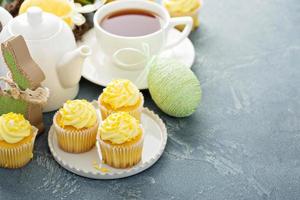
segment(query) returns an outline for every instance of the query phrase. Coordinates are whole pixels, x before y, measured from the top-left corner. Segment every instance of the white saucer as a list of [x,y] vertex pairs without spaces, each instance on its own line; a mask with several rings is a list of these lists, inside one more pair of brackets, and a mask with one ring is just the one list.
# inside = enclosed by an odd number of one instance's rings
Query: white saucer
[[[77,43],[79,45],[88,45],[92,48],[93,54],[88,58],[84,61],[83,67],[82,76],[88,80],[94,83],[102,86],[106,86],[111,80],[118,78],[123,78],[131,80],[134,83],[142,70],[136,71],[127,71],[112,65],[105,61],[103,54],[100,52],[98,44],[95,37],[94,29],[92,29],[83,36],[83,40]],[[161,53],[160,57],[169,58],[176,58],[187,66],[192,67],[195,57],[195,50],[193,45],[191,41],[187,38],[181,43],[177,46],[170,50],[165,51]],[[169,34],[168,40],[172,40],[178,38],[180,33],[177,29],[172,29]],[[148,89],[146,78],[138,83],[137,84],[138,89]]]
[[122,178],[134,175],[141,172],[145,170],[154,164],[161,156],[165,148],[167,140],[167,131],[165,125],[158,115],[146,108],[144,108],[142,115],[142,124],[145,131],[145,135],[143,153],[141,162],[135,166],[131,168],[125,169],[117,169],[101,163],[100,167],[109,170],[105,173],[94,167],[96,162],[98,167],[100,162],[96,146],[90,151],[85,153],[79,154],[74,154],[65,152],[59,148],[56,135],[54,131],[54,127],[52,126],[49,132],[48,137],[48,144],[51,152],[56,161],[64,168],[69,171],[78,175],[89,178],[96,179],[115,179]]

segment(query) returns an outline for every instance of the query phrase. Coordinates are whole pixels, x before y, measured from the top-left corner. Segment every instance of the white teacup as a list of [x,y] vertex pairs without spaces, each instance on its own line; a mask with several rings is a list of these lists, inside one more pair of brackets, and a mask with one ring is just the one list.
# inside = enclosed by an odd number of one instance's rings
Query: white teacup
[[[168,12],[164,7],[152,2],[143,0],[124,0],[120,1],[116,1],[105,5],[96,12],[93,20],[97,39],[102,51],[108,59],[119,67],[128,70],[135,70],[144,68],[149,58],[160,53],[162,51],[173,47],[177,45],[187,37],[191,31],[193,26],[193,19],[190,17],[183,17],[171,18]],[[101,27],[100,23],[104,18],[112,13],[122,10],[126,10],[127,9],[140,9],[154,13],[161,18],[161,29],[155,32],[143,36],[131,37],[122,36],[110,33]],[[167,41],[168,31],[178,25],[185,25],[185,27],[180,36],[180,37],[168,44]]]

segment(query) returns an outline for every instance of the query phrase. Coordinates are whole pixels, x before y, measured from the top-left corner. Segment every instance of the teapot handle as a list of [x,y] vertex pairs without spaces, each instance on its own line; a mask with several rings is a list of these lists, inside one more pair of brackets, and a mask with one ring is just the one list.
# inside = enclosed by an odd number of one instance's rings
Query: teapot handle
[[9,21],[13,19],[13,18],[9,12],[4,9],[4,8],[0,6],[0,21],[3,28]]

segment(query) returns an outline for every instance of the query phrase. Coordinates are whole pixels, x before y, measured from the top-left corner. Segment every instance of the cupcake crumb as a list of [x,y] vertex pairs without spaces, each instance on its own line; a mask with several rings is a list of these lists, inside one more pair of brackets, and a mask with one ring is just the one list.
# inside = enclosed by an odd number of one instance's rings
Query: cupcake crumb
[[107,168],[101,167],[100,170],[101,172],[106,173],[110,172],[111,171]]
[[93,167],[97,170],[102,171],[100,172],[105,173],[109,172],[111,171],[107,168],[103,167],[100,166],[102,165],[100,165],[95,161],[93,161]]

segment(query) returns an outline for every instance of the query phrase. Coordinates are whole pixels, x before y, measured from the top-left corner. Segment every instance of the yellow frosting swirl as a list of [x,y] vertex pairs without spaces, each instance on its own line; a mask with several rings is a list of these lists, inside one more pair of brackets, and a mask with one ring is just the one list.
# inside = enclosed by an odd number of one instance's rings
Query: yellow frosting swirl
[[200,1],[198,0],[165,0],[164,3],[164,5],[170,13],[179,13],[183,14],[192,12],[196,10],[201,7]]
[[11,144],[17,143],[27,137],[31,134],[32,127],[29,122],[25,119],[23,115],[10,112],[12,113],[4,114],[0,117],[0,141],[4,141]]
[[136,104],[139,100],[140,95],[138,89],[131,81],[123,79],[119,79],[111,82],[110,82],[104,90],[100,97],[100,101],[105,103],[109,105],[114,109],[117,109],[123,107],[132,106]]
[[112,114],[102,122],[102,124],[100,128],[100,136],[102,140],[110,141],[111,143],[116,144],[123,144],[123,143],[131,141],[142,133],[142,131],[138,120],[137,120],[129,114],[125,112],[118,112]]
[[97,121],[97,116],[96,111],[93,106],[92,104],[85,100],[68,100],[59,111],[61,118],[60,122],[59,120],[59,125],[63,127],[67,126],[71,126],[77,129],[88,128],[93,127]]

